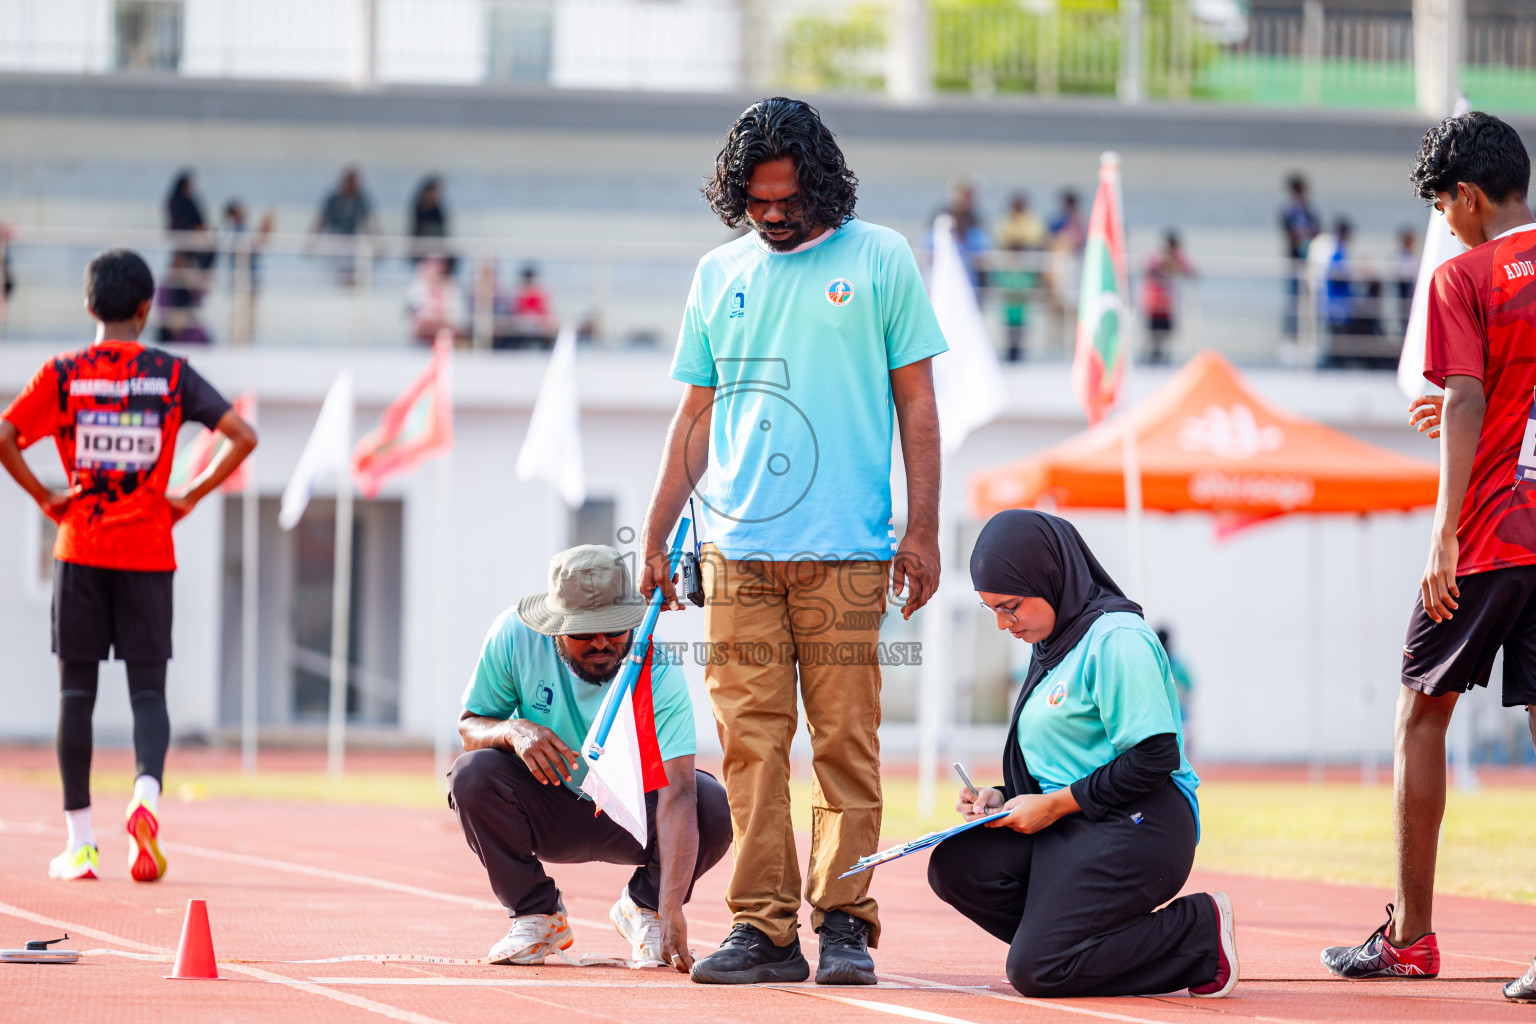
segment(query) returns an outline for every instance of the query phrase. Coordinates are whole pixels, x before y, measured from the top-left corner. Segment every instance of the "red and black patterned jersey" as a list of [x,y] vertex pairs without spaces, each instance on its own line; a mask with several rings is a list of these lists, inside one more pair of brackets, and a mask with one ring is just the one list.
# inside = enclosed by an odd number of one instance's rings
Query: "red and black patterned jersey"
[[1470,376],[1482,381],[1487,405],[1458,526],[1458,575],[1536,563],[1536,223],[1489,241],[1443,264],[1433,276],[1428,306],[1425,377],[1441,387],[1449,376]]
[[214,428],[231,405],[181,358],[134,342],[106,340],[79,351],[59,355],[45,364],[1,415],[15,426],[22,448],[52,436],[75,496],[60,518],[54,556],[61,561],[104,568],[162,572],[175,569],[171,510],[165,496],[179,427],[187,419]]

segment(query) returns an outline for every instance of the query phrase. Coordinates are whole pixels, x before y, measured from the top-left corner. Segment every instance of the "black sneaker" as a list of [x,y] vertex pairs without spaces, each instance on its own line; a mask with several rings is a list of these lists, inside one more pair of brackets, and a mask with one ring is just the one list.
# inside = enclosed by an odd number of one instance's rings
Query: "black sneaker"
[[877,983],[873,961],[867,950],[869,927],[867,923],[843,911],[830,911],[825,914],[822,926],[818,931],[820,949],[816,979],[818,985],[873,985]]
[[807,980],[810,966],[802,955],[797,936],[784,946],[777,946],[762,931],[747,923],[737,923],[717,951],[694,963],[689,975],[693,982],[704,984],[748,984],[774,982],[797,982]]
[[1503,986],[1502,990],[1506,999],[1516,1002],[1531,1003],[1536,1003],[1536,959],[1522,977]]

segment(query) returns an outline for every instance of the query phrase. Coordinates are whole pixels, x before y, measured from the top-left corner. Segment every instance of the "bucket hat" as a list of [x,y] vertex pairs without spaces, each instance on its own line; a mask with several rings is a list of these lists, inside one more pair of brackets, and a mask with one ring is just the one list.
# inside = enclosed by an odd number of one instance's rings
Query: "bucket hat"
[[546,636],[603,632],[619,632],[637,627],[644,618],[645,606],[634,589],[628,567],[617,550],[607,545],[581,545],[561,551],[550,560],[548,591],[523,597],[516,608],[522,623]]

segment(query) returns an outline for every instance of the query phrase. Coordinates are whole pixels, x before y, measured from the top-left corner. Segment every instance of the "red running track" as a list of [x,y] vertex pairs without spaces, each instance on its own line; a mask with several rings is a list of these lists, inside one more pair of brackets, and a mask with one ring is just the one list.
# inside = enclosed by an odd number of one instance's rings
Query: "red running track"
[[[62,847],[63,831],[54,787],[13,783],[0,790],[0,946],[71,932],[73,949],[107,948],[167,957],[174,951],[187,898],[206,899],[224,982],[167,982],[165,962],[97,954],[71,966],[0,965],[0,1021],[307,1022],[466,1024],[527,1020],[636,1022],[824,1021],[833,1013],[840,1024],[910,1020],[980,1024],[988,1022],[1373,1021],[1536,1021],[1536,1007],[1507,1004],[1493,980],[1518,976],[1536,950],[1536,906],[1446,896],[1437,906],[1445,972],[1437,982],[1348,983],[1329,979],[1316,960],[1321,945],[1362,939],[1380,922],[1386,891],[1198,872],[1192,889],[1226,888],[1237,908],[1243,980],[1233,997],[1219,1002],[1172,997],[1040,1001],[1019,998],[1001,977],[1004,948],[944,906],[926,888],[922,855],[878,869],[873,889],[884,907],[885,943],[876,954],[882,985],[860,989],[791,986],[732,988],[696,986],[675,971],[559,966],[533,968],[364,963],[310,964],[250,963],[371,953],[415,953],[464,958],[480,957],[508,926],[449,811],[255,802],[166,803],[163,836],[171,870],[159,884],[136,884],[127,879],[127,836],[113,828],[107,801],[97,811],[103,879],[68,883],[46,879],[46,861]],[[575,922],[575,952],[623,957],[627,948],[605,921],[629,868],[588,864],[553,868]],[[702,954],[722,938],[729,923],[722,901],[726,864],[701,880],[690,915],[692,943]],[[814,958],[814,935],[802,928],[807,955]]]

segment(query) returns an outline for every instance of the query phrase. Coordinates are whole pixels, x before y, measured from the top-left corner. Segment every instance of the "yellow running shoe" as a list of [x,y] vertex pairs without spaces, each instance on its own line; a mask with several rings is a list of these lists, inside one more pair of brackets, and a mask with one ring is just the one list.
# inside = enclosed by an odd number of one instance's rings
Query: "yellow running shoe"
[[127,807],[126,830],[135,842],[130,851],[130,874],[135,881],[148,882],[157,880],[164,876],[167,868],[166,860],[159,850],[156,839],[159,827],[158,820],[153,810],[141,799],[136,799]]
[[49,877],[64,880],[97,879],[98,851],[96,845],[86,844],[72,851],[67,850],[53,858],[49,864]]

